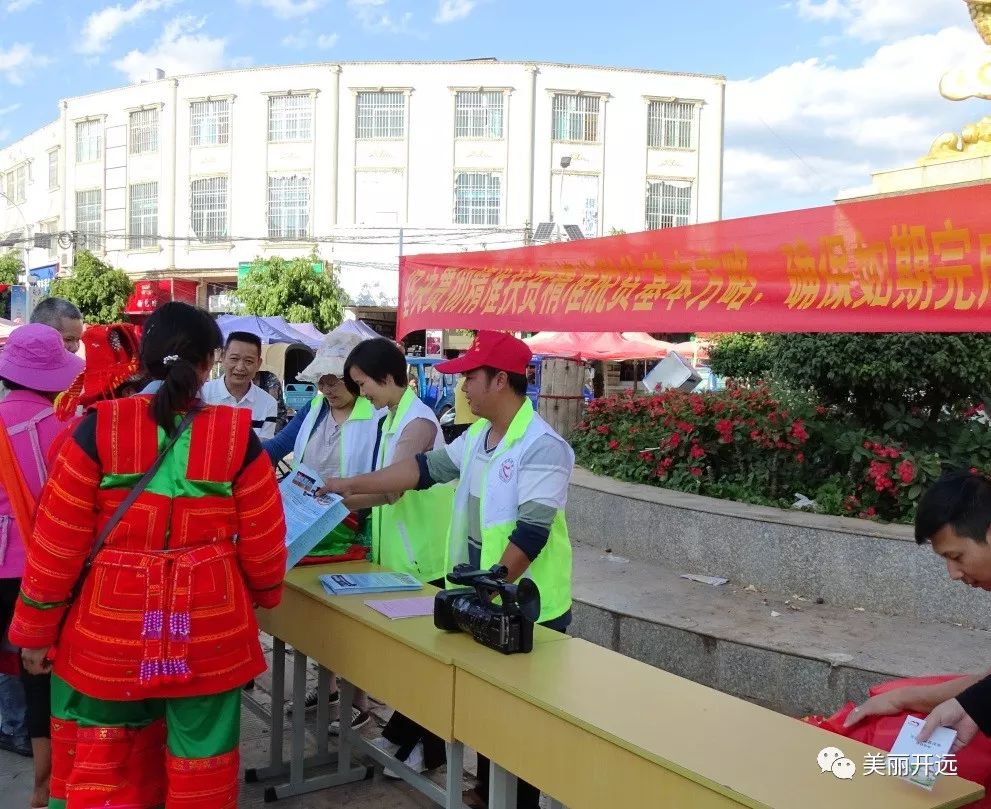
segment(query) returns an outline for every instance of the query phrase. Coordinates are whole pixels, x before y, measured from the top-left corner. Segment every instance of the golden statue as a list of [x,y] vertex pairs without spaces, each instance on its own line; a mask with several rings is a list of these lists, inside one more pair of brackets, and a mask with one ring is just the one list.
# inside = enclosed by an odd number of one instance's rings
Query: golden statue
[[964,0],[967,4],[970,15],[978,32],[981,36],[985,44],[991,45],[991,0]]
[[[918,162],[923,165],[935,162],[991,155],[991,117],[985,117],[978,122],[967,126],[958,134],[951,132],[940,135],[933,143],[928,154]],[[962,100],[974,97],[991,100],[991,47],[967,64],[949,71],[941,79],[939,88],[942,96],[950,100]],[[991,0],[965,0],[973,23],[985,43],[991,46]]]

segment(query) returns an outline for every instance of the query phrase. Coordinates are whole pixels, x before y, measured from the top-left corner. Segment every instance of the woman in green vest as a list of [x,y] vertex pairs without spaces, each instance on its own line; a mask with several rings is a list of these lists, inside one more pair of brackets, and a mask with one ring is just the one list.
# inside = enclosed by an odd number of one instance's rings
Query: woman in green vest
[[[380,469],[415,458],[418,454],[445,446],[441,429],[434,412],[421,401],[407,384],[407,364],[405,356],[395,343],[385,339],[363,341],[352,350],[344,366],[344,381],[353,395],[366,397],[375,408],[387,408],[373,468]],[[454,492],[453,487],[437,487],[431,491],[361,495],[345,499],[345,504],[353,510],[372,507],[372,561],[392,570],[409,573],[422,581],[442,587],[445,570],[446,538],[453,506]],[[383,731],[383,736],[375,744],[419,773],[440,766],[446,761],[444,741],[396,711]]]

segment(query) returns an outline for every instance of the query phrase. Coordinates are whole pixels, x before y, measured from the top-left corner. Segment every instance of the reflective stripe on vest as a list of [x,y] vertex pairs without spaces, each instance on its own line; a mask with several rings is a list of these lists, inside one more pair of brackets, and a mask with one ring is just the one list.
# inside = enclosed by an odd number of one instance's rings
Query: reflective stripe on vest
[[[392,570],[409,573],[425,583],[443,577],[447,531],[455,489],[450,486],[436,486],[424,491],[408,491],[394,504],[374,507],[372,511],[372,561]],[[432,422],[436,428],[434,450],[444,446],[444,440],[437,420],[432,410],[409,389],[404,392],[395,414],[387,416],[383,426],[380,450],[375,469],[382,469],[390,465],[403,430],[413,420],[421,418]]]
[[[485,461],[484,479],[480,487],[481,569],[488,569],[499,563],[509,543],[509,539],[517,524],[520,499],[519,484],[519,470],[522,457],[535,440],[546,435],[568,445],[533,409],[529,399],[525,399],[499,446]],[[572,550],[564,512],[560,509],[554,518],[546,545],[524,574],[535,582],[540,592],[541,602],[540,622],[550,621],[564,614],[571,606]],[[461,463],[461,477],[457,489],[448,543],[446,569],[451,570],[455,564],[468,562],[468,504],[471,487],[471,475],[480,444],[485,438],[491,425],[489,421],[479,420],[467,431]]]

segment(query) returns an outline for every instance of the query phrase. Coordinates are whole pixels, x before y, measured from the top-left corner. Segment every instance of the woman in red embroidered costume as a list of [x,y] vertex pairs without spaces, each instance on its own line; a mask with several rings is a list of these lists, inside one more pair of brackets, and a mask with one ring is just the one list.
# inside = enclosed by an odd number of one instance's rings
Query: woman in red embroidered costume
[[[221,344],[221,333],[208,314],[185,304],[170,302],[149,317],[141,343],[141,359],[150,374],[164,383],[155,395],[97,402],[64,445],[43,495],[11,632],[29,671],[52,669],[53,766],[51,807],[165,806],[169,809],[234,809],[238,793],[238,747],[241,685],[266,669],[251,606],[272,607],[280,600],[286,560],[284,519],[272,467],[252,430],[248,410],[203,406],[196,398]],[[114,525],[115,512],[134,491],[140,492]],[[85,561],[104,533],[105,538],[87,574]],[[78,598],[71,594],[83,574]]]

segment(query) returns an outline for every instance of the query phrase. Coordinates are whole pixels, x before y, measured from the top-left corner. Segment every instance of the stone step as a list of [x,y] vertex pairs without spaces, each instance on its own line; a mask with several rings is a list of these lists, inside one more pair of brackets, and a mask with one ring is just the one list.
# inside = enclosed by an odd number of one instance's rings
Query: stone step
[[[831,713],[849,700],[862,701],[869,685],[896,677],[981,671],[991,665],[991,633],[984,630],[873,613],[865,609],[815,603],[800,592],[773,592],[738,580],[716,587],[680,578],[685,571],[635,559],[624,559],[587,543],[574,542],[574,635],[692,680],[793,716]],[[722,576],[719,569],[710,569],[705,575]]]
[[834,606],[863,607],[872,612],[936,622],[988,628],[988,595],[950,581],[943,561],[929,548],[916,545],[910,525],[883,525],[869,521],[799,512],[711,498],[657,487],[623,482],[575,469],[568,500],[567,515],[572,539],[652,563],[697,573],[711,572],[771,590],[822,598]]

